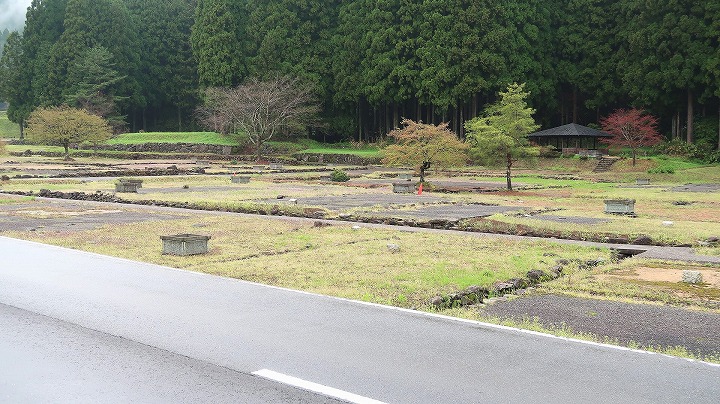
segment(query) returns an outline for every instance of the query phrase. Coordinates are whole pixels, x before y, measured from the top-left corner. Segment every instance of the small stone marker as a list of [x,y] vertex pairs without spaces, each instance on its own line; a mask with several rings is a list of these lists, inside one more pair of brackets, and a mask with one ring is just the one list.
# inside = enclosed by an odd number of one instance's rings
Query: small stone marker
[[261,165],[255,165],[254,167],[253,165],[253,170],[257,172],[263,172],[265,168],[265,166]]
[[416,185],[412,183],[406,182],[396,182],[392,184],[393,186],[393,192],[396,193],[412,193],[416,192]]
[[387,248],[389,252],[394,253],[396,253],[400,251],[400,247],[399,245],[390,243],[391,244],[387,244]]
[[605,213],[633,215],[634,213],[634,207],[635,199],[615,199],[613,200],[604,200],[605,206]]
[[408,173],[400,173],[399,175],[398,173],[397,179],[409,181],[411,181],[412,177],[412,174]]
[[231,179],[232,183],[249,183],[250,179],[250,177],[248,176],[239,176],[235,175],[237,176],[232,176]]
[[176,234],[178,235],[160,236],[163,243],[163,254],[184,256],[191,255],[204,254],[208,252],[208,240],[212,237],[192,234]]
[[683,270],[682,277],[682,282],[692,284],[699,284],[703,282],[702,274],[700,271],[688,270]]
[[672,221],[663,221],[662,224],[663,226],[670,227],[674,225],[674,222]]
[[116,192],[138,193],[137,189],[142,187],[142,180],[130,179],[125,179],[121,178],[115,184]]
[[355,225],[351,227],[353,231],[354,230],[358,230],[361,229],[361,226]]
[[638,178],[640,179],[636,179],[636,185],[650,185],[650,179],[644,178]]
[[294,204],[297,204],[297,199],[293,198],[292,198],[287,201]]
[[277,170],[282,170],[283,168],[283,164],[279,163],[270,163],[269,166],[270,169]]

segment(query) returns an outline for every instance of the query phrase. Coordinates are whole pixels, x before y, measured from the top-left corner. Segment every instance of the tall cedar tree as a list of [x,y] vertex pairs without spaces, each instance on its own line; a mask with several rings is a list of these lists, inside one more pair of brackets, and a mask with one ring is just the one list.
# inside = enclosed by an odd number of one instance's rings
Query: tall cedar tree
[[388,134],[397,142],[383,149],[383,163],[391,165],[412,166],[419,174],[421,183],[425,181],[426,171],[434,166],[444,168],[461,166],[466,164],[467,157],[466,153],[467,145],[459,140],[454,132],[448,129],[448,123],[442,123],[438,125],[426,124],[408,119],[404,119],[402,123],[404,127],[392,131]]
[[39,144],[63,146],[65,153],[65,158],[69,159],[69,148],[71,144],[86,142],[96,144],[109,139],[112,135],[111,128],[103,118],[89,113],[81,109],[66,107],[37,108],[30,116],[27,123],[27,139]]
[[245,2],[229,0],[198,0],[195,12],[195,21],[192,29],[191,38],[192,50],[198,62],[198,68],[199,82],[202,87],[230,87],[239,84],[247,75],[247,47],[245,42],[246,10]]
[[629,110],[621,109],[617,110],[607,117],[601,119],[601,125],[603,130],[613,135],[611,138],[605,138],[601,141],[613,146],[629,147],[632,151],[633,163],[633,167],[636,163],[637,148],[641,147],[652,146],[662,142],[663,138],[657,131],[657,120],[654,116],[646,114],[641,110],[633,108]]
[[9,102],[7,114],[10,121],[18,124],[20,128],[20,140],[24,139],[24,129],[26,120],[32,110],[33,105],[30,84],[27,79],[28,63],[30,62],[24,53],[22,42],[22,37],[18,32],[14,32],[9,35],[3,54],[0,58],[0,99]]
[[472,145],[471,153],[482,162],[492,164],[504,163],[506,170],[506,176],[507,190],[512,190],[511,175],[511,169],[514,162],[519,158],[537,155],[537,148],[531,145],[526,136],[539,128],[531,115],[536,111],[528,106],[525,100],[530,94],[524,91],[524,84],[513,83],[507,87],[507,91],[499,93],[500,99],[495,103],[487,107],[483,115],[466,123],[467,135]]

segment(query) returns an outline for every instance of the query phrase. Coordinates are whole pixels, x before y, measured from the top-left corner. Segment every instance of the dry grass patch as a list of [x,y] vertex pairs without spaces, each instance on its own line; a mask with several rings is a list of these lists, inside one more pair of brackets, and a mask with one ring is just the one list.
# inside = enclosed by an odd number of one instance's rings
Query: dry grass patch
[[[404,307],[428,308],[429,299],[438,294],[451,293],[471,285],[490,286],[495,281],[524,276],[531,269],[548,269],[557,257],[584,260],[610,257],[607,250],[558,245],[544,242],[520,242],[428,233],[414,233],[364,228],[355,231],[349,226],[315,226],[306,222],[253,219],[225,216],[202,215],[192,219],[158,221],[110,226],[94,230],[71,232],[41,232],[15,233],[11,236],[126,258],[318,293]],[[186,257],[162,255],[159,235],[192,233],[211,235],[209,254]],[[390,243],[400,245],[400,251],[392,254],[387,247]]]
[[[720,312],[720,266],[708,266],[635,258],[631,258],[618,263],[597,268],[591,271],[577,271],[557,280],[543,284],[540,290],[556,293],[619,300],[630,300],[636,302],[658,303],[709,309]],[[701,271],[705,283],[698,285],[681,283],[682,270],[696,270]]]

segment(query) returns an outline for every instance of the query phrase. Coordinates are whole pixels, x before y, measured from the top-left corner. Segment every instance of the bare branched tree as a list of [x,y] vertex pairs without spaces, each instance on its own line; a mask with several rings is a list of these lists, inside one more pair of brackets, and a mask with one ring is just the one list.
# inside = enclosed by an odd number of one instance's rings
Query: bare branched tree
[[304,131],[310,126],[317,124],[317,117],[320,110],[320,105],[313,93],[296,79],[285,76],[280,76],[264,82],[256,78],[234,88],[210,88],[206,90],[204,104],[196,110],[196,117],[202,125],[211,130],[234,137],[239,141],[246,139],[251,143],[255,151],[257,160],[261,160],[262,146],[279,133],[292,134]]

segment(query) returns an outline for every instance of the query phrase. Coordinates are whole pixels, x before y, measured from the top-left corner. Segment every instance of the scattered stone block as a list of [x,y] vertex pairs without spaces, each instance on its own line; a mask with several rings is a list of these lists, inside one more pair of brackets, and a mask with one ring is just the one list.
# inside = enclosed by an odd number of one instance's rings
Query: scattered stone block
[[636,185],[650,185],[650,179],[646,178],[638,178],[640,179],[636,179]]
[[115,184],[115,188],[116,192],[137,193],[139,188],[141,188],[143,180],[125,179],[119,179]]
[[406,182],[397,182],[392,184],[393,186],[393,192],[396,193],[412,193],[416,192],[416,185],[412,183]]
[[635,199],[613,199],[611,200],[604,200],[605,206],[605,213],[616,214],[633,215],[635,214],[634,209]]
[[232,176],[231,179],[232,183],[249,183],[250,179],[250,176],[240,176],[234,175],[236,176]]
[[397,179],[408,181],[411,181],[412,177],[412,174],[410,173],[401,173],[397,175]]
[[176,234],[178,235],[160,236],[163,244],[163,254],[184,256],[191,255],[204,254],[208,252],[208,240],[212,237],[208,236],[191,234]]
[[684,283],[695,284],[699,284],[703,282],[702,274],[700,271],[688,270],[683,270],[682,277],[682,282]]
[[260,173],[264,171],[265,167],[264,165],[255,165],[254,167],[253,165],[253,170]]
[[398,244],[394,244],[390,243],[391,244],[387,244],[387,248],[389,252],[393,253],[397,253],[400,251],[400,247]]
[[270,163],[269,166],[270,169],[277,170],[282,170],[283,168],[283,164],[279,163]]

